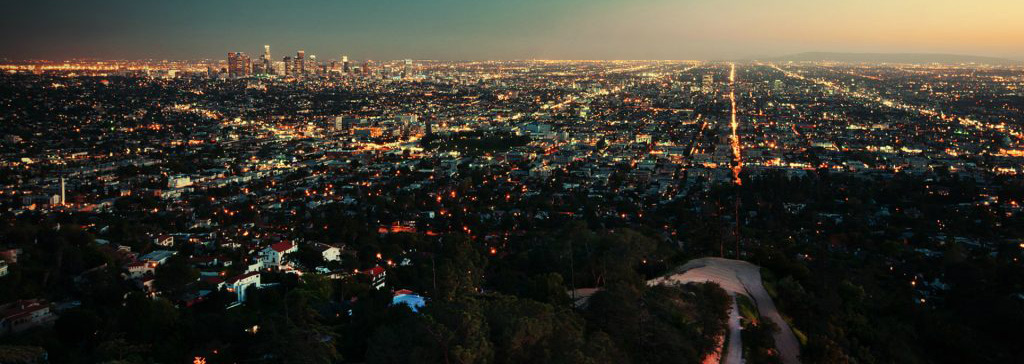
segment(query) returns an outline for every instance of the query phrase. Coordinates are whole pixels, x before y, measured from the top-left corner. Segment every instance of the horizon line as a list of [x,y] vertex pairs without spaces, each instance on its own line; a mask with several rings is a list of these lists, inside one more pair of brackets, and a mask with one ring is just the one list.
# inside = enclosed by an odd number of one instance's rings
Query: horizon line
[[[549,58],[489,58],[467,59],[432,59],[426,58],[420,59],[407,57],[388,59],[376,59],[382,62],[398,61],[408,59],[424,62],[521,62],[527,61],[532,62],[739,62],[762,61],[778,61],[784,58],[815,54],[830,55],[889,56],[935,56],[984,58],[994,60],[1024,63],[1024,58],[1018,58],[960,53],[922,52],[853,52],[831,51],[806,51],[774,56],[754,56],[723,58],[686,59],[613,59]],[[159,58],[151,57],[129,58],[77,57],[55,58],[57,59],[0,57],[0,64],[7,64],[19,62],[58,62],[107,61],[120,62],[143,61],[176,62],[198,62],[225,61],[226,58]],[[821,60],[805,60],[800,62],[829,61],[847,63],[873,63],[868,61],[853,62],[849,61]],[[374,58],[352,58],[349,60],[374,61]],[[259,54],[259,52],[241,52],[249,54]],[[876,62],[880,63],[900,63],[898,62]],[[224,51],[225,56],[230,52]],[[326,58],[327,61],[335,58]]]

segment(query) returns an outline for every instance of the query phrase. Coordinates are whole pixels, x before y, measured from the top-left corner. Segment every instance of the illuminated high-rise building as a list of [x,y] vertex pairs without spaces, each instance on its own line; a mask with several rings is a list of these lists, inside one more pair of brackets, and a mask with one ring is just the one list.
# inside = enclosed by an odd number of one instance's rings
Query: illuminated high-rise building
[[264,52],[262,61],[263,67],[264,72],[268,74],[274,73],[273,71],[271,54],[269,45],[264,45]]
[[714,85],[714,79],[713,75],[704,75],[702,81],[702,91],[706,93],[710,93],[713,91]]
[[229,76],[233,78],[236,77],[236,73],[237,71],[236,67],[239,58],[239,54],[235,52],[227,52],[227,64]]
[[294,64],[293,60],[291,56],[287,56],[283,58],[284,68],[284,75],[287,76],[293,76],[295,72]]
[[251,59],[243,52],[228,52],[228,73],[230,78],[236,78],[245,77],[251,74]]
[[305,53],[303,50],[299,50],[294,61],[293,74],[298,77],[302,76],[306,73],[305,60]]
[[345,73],[349,73],[350,71],[350,66],[349,61],[347,55],[342,55],[341,58],[343,66],[343,72]]
[[405,59],[404,62],[404,67],[402,73],[402,77],[404,78],[408,78],[412,76],[412,68],[413,64],[411,59]]

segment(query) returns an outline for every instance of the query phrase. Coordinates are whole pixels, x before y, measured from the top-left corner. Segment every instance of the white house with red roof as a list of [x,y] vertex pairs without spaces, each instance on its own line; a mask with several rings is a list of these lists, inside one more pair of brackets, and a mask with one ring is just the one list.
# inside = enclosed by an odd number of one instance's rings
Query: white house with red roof
[[260,251],[260,261],[265,268],[279,268],[283,261],[284,255],[298,251],[298,246],[291,242],[284,241],[282,242],[276,243],[266,247]]
[[386,280],[386,270],[380,266],[376,266],[368,270],[360,272],[369,276],[371,281],[371,286],[375,289],[379,290],[383,288],[385,284]]
[[5,304],[0,306],[0,335],[20,332],[35,327],[52,324],[57,318],[51,310],[50,304],[46,301],[41,299],[33,299],[31,300],[20,300]]
[[135,279],[154,274],[155,272],[155,268],[159,265],[154,262],[140,261],[125,264],[124,268],[127,270],[129,279]]

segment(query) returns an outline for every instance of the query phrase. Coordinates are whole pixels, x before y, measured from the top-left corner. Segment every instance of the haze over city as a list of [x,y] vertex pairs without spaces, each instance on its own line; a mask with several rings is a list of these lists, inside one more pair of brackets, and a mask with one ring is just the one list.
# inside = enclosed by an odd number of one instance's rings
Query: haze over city
[[1024,27],[1019,25],[1024,13],[1024,2],[1007,0],[950,1],[946,0],[851,1],[783,0],[779,1],[641,0],[550,0],[494,1],[459,0],[311,1],[238,0],[218,1],[133,1],[129,0],[85,1],[40,0],[10,2],[0,16],[0,57],[12,59],[102,58],[107,59],[202,59],[223,57],[223,49],[255,49],[267,43],[280,50],[304,49],[310,54],[335,54],[343,51],[363,59],[427,59],[450,60],[524,59],[736,59],[773,57],[809,51],[854,52],[941,53],[1002,57],[1024,61]]

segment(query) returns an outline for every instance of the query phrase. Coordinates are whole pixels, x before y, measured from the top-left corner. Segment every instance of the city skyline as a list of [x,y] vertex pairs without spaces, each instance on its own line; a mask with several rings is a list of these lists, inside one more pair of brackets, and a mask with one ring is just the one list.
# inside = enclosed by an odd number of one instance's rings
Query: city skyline
[[986,0],[979,3],[904,1],[894,4],[872,1],[849,4],[821,4],[800,0],[782,1],[765,8],[743,1],[723,4],[699,1],[674,2],[654,0],[640,2],[562,0],[545,2],[483,3],[452,0],[428,4],[401,0],[369,3],[341,3],[308,1],[297,4],[277,4],[260,0],[247,2],[231,1],[208,4],[192,1],[163,4],[145,4],[123,1],[65,3],[49,0],[11,5],[0,20],[0,59],[222,59],[226,49],[238,49],[254,54],[265,43],[290,53],[300,49],[331,58],[342,52],[358,59],[426,59],[449,60],[521,59],[686,59],[723,60],[775,57],[804,52],[905,53],[960,54],[1024,60],[1024,31],[1013,22],[1024,13],[1024,5],[1006,0]]

